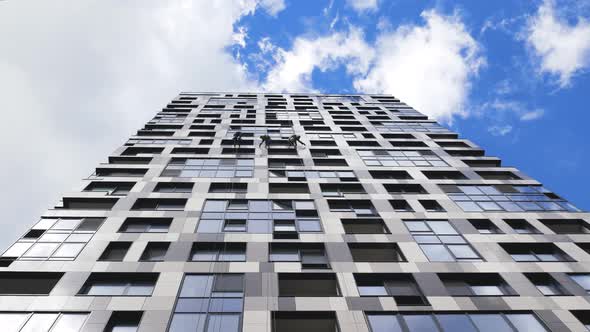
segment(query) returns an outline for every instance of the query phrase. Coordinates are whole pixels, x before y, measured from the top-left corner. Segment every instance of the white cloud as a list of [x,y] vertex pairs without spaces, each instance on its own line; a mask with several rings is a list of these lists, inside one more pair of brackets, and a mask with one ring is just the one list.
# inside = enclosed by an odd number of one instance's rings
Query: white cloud
[[280,12],[285,9],[285,5],[284,0],[261,0],[260,2],[260,6],[267,11],[270,15],[275,16]]
[[339,19],[339,13],[337,12],[335,17],[332,20],[330,24],[330,30],[334,29],[335,25],[338,23]]
[[496,125],[488,128],[488,132],[489,132],[494,136],[504,136],[511,132],[513,128],[511,125]]
[[379,31],[375,45],[367,44],[359,27],[350,26],[346,32],[335,31],[325,36],[313,37],[297,37],[289,50],[269,46],[268,40],[261,40],[259,47],[262,53],[271,54],[274,65],[259,54],[255,56],[259,65],[270,69],[263,87],[267,90],[278,91],[315,91],[311,79],[314,70],[325,72],[344,65],[347,72],[353,79],[354,88],[358,91],[369,93],[392,93],[424,113],[449,122],[453,115],[469,113],[465,109],[471,85],[471,81],[486,63],[478,44],[471,36],[458,16],[443,16],[432,10],[422,13],[425,25],[405,25],[393,30],[388,29]]
[[275,66],[269,71],[266,81],[263,86],[266,91],[312,91],[311,75],[314,69],[318,69],[324,72],[335,68],[340,65],[344,65],[348,73],[352,75],[358,75],[368,70],[370,60],[373,54],[373,49],[365,43],[361,30],[353,27],[347,32],[337,32],[330,35],[316,38],[309,38],[299,37],[295,39],[291,50],[288,51],[278,47],[273,55],[277,61]]
[[574,25],[569,24],[566,21],[559,18],[555,10],[553,1],[545,0],[534,17],[529,18],[525,39],[535,57],[539,59],[539,71],[542,73],[547,73],[558,77],[558,83],[561,88],[566,87],[570,85],[572,76],[586,69],[590,66],[590,22],[582,18],[578,18],[578,22]]
[[[253,1],[204,1],[194,2],[178,0],[164,2],[147,0],[125,2],[100,0],[79,2],[61,1],[42,2],[22,0],[0,2],[1,41],[0,52],[0,108],[2,112],[0,147],[6,157],[0,168],[0,179],[4,189],[0,194],[0,207],[3,213],[0,222],[0,247],[5,247],[30,225],[65,192],[76,188],[81,178],[86,177],[118,146],[180,91],[193,90],[257,90],[257,83],[249,81],[244,66],[231,56],[228,47],[234,45],[235,25],[243,16],[253,13],[258,5]],[[267,9],[276,14],[278,6],[265,1]]]
[[233,33],[232,38],[233,42],[243,48],[246,46],[247,30],[245,27],[241,26],[237,27],[236,31]]
[[524,121],[528,121],[535,120],[543,116],[544,114],[544,110],[542,109],[535,109],[535,110],[524,112],[526,113],[521,114],[520,119],[520,120]]
[[421,13],[426,23],[422,26],[412,25],[399,26],[396,30],[382,32],[377,38],[375,49],[376,55],[373,66],[365,77],[355,81],[355,89],[368,93],[392,93],[420,111],[444,121],[450,121],[453,115],[466,114],[465,108],[471,86],[471,81],[485,64],[485,60],[479,45],[472,37],[458,16],[443,16],[431,10]]
[[347,4],[352,7],[355,11],[363,13],[363,12],[372,11],[376,11],[378,8],[378,0],[347,0]]
[[479,115],[490,115],[504,118],[510,115],[517,117],[520,121],[529,121],[541,118],[544,114],[544,109],[538,108],[534,108],[532,109],[523,102],[514,100],[498,98],[492,101],[487,102],[480,106],[478,111]]

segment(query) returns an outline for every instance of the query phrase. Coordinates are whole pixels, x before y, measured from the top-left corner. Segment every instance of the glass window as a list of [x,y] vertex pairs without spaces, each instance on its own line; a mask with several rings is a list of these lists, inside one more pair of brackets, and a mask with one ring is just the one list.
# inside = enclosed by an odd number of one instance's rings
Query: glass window
[[590,274],[579,274],[575,275],[570,275],[571,279],[572,279],[583,288],[587,291],[590,291]]
[[536,332],[545,332],[546,330],[534,316],[529,314],[506,314],[506,316],[511,323],[513,324],[517,331]]
[[23,313],[0,313],[0,320],[2,323],[3,328],[7,330],[8,331],[18,331],[19,329],[27,318],[28,318],[29,314]]
[[56,219],[41,219],[36,225],[31,228],[33,229],[49,229],[56,221]]
[[442,328],[443,332],[476,332],[475,328],[467,316],[462,314],[437,314],[436,317]]
[[210,314],[209,319],[207,325],[207,332],[217,332],[221,331],[228,332],[238,332],[240,328],[240,314]]
[[403,315],[404,319],[408,327],[409,331],[414,332],[428,332],[437,331],[438,329],[435,324],[431,315],[427,314],[428,315]]
[[227,203],[227,201],[223,200],[207,200],[203,208],[203,211],[225,211]]
[[24,327],[19,332],[30,332],[45,331],[49,331],[49,330],[59,315],[56,313],[35,313],[27,322]]
[[430,222],[427,222],[428,226],[432,229],[432,231],[438,235],[449,234],[457,234],[457,233],[453,227],[447,222],[429,221]]
[[8,257],[18,257],[20,256],[30,248],[33,244],[34,243],[28,243],[18,242],[11,246],[5,253],[4,251],[3,256]]
[[281,248],[277,249],[271,249],[270,260],[273,261],[299,261],[300,259],[298,250],[294,248]]
[[270,212],[271,210],[271,206],[270,201],[256,200],[251,200],[253,201],[249,201],[249,208],[248,208],[250,212]]
[[225,220],[224,228],[224,232],[245,232],[246,230],[246,220]]
[[182,297],[209,297],[211,293],[212,289],[213,281],[213,276],[209,275],[187,275],[184,280],[184,281],[180,295]]
[[447,247],[457,259],[476,259],[480,258],[478,256],[470,246],[466,245],[448,245]]
[[304,232],[321,232],[322,230],[319,219],[298,219],[297,222],[299,230],[299,231]]
[[101,226],[104,220],[105,219],[99,218],[85,218],[76,229],[76,231],[86,231],[93,232],[97,231],[100,226]]
[[223,222],[222,220],[211,220],[201,219],[198,226],[197,231],[199,233],[217,233],[221,232],[221,230]]
[[294,208],[297,210],[315,210],[315,205],[313,201],[294,201]]
[[150,283],[139,283],[135,284],[132,284],[128,287],[126,295],[130,295],[130,296],[134,295],[143,296],[148,296],[152,294],[154,286]]
[[472,285],[470,287],[474,294],[478,296],[495,296],[504,295],[504,293],[500,288],[499,286],[489,285]]
[[482,332],[513,332],[513,331],[505,320],[498,314],[472,314],[470,316],[472,320],[478,329]]
[[71,230],[75,228],[76,228],[81,221],[80,219],[59,219],[59,221],[54,224],[52,228],[52,229],[56,229]]
[[455,261],[453,257],[445,247],[444,245],[420,245],[425,254],[430,261],[447,262]]
[[88,315],[86,314],[63,313],[55,325],[53,326],[52,331],[59,332],[76,332],[80,331]]
[[60,246],[60,248],[51,256],[56,258],[65,257],[76,257],[81,251],[84,247],[86,243],[65,243]]
[[357,286],[359,293],[362,296],[387,296],[388,294],[384,285],[376,285],[360,286],[361,285]]
[[125,284],[117,283],[109,283],[103,282],[101,283],[96,283],[91,285],[88,290],[86,294],[89,295],[93,295],[97,296],[104,295],[123,295],[125,290],[126,286]]
[[59,243],[37,243],[32,247],[31,247],[24,256],[27,257],[48,257],[59,245]]
[[372,332],[403,332],[398,321],[397,317],[390,315],[369,315],[367,316]]

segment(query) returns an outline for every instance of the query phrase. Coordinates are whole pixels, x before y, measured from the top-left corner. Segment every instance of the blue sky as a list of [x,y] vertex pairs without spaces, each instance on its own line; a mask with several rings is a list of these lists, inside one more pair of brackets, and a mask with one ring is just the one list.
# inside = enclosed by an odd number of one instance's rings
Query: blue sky
[[[260,67],[260,41],[265,40],[290,53],[296,40],[305,39],[311,41],[340,33],[349,33],[351,29],[361,29],[366,43],[373,46],[380,35],[400,35],[400,27],[411,29],[428,27],[423,13],[431,12],[445,20],[460,24],[477,45],[478,55],[485,64],[481,64],[465,82],[469,87],[462,102],[451,104],[458,111],[448,118],[446,110],[438,115],[447,125],[483,147],[489,155],[501,157],[507,166],[515,166],[584,209],[590,209],[590,196],[587,189],[590,184],[590,177],[583,171],[589,161],[588,153],[590,135],[586,129],[589,118],[585,101],[590,85],[590,77],[587,73],[589,62],[590,26],[584,20],[590,17],[590,3],[522,1],[375,1],[372,8],[360,9],[354,7],[353,1],[333,1],[286,2],[286,8],[274,18],[263,11],[246,17],[237,24],[248,32],[244,47],[233,47],[234,55],[242,60],[259,80],[265,80],[269,72],[276,67]],[[570,42],[586,45],[579,58],[570,68],[565,64],[557,70],[542,67],[543,57],[529,40],[533,28],[550,18],[555,22],[553,27],[547,27],[542,39],[550,45],[552,28],[566,35],[579,35],[580,40],[574,39]],[[312,71],[308,87],[317,91],[342,93],[363,91],[354,86],[354,76],[346,72],[347,60],[341,60],[325,71],[318,66]],[[417,105],[413,105],[420,111],[430,114],[437,114],[437,109],[422,109]],[[396,90],[379,91],[397,95]],[[555,49],[555,53],[576,51]],[[568,62],[569,57],[565,56],[557,61]],[[273,61],[267,54],[266,61]]]
[[418,110],[440,121],[486,149],[488,155],[502,157],[504,165],[515,166],[583,209],[590,210],[589,179],[587,172],[589,131],[586,97],[590,84],[590,1],[444,1],[324,0],[305,1],[285,0],[168,0],[113,0],[45,1],[0,1],[0,107],[4,119],[0,123],[0,145],[5,160],[0,165],[0,207],[4,213],[0,221],[0,247],[5,247],[62,197],[80,190],[80,179],[89,176],[98,165],[180,91],[268,91],[349,93],[386,93],[395,95]]

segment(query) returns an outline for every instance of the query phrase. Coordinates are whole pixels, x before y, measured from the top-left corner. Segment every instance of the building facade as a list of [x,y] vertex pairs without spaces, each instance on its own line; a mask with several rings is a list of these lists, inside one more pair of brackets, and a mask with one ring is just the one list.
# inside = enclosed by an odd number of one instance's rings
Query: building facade
[[549,331],[586,331],[590,326],[590,216],[515,168],[502,166],[500,158],[485,156],[484,150],[389,95],[256,94],[248,93],[182,93],[117,150],[57,206],[49,210],[26,233],[3,253],[0,259],[0,331],[111,331],[304,332]]

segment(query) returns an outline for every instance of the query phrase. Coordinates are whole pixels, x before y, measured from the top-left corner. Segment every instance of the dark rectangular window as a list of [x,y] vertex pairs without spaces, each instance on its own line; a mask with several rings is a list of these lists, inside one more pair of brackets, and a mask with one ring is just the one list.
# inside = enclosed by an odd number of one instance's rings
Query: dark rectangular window
[[132,168],[97,168],[95,175],[98,177],[140,177],[144,176],[148,169]]
[[501,234],[502,232],[493,222],[488,219],[470,219],[468,220],[472,225],[472,226],[478,230],[480,234]]
[[585,221],[581,219],[540,219],[539,221],[549,228],[557,234],[590,234],[590,225]]
[[522,243],[501,243],[500,245],[516,262],[563,262],[572,261],[574,260],[552,243]]
[[113,206],[118,202],[118,198],[63,198],[63,208],[67,209],[94,210],[111,210]]
[[382,219],[378,218],[361,218],[347,219],[343,218],[341,221],[344,228],[346,234],[389,234],[390,232],[385,224]]
[[428,302],[420,290],[413,277],[409,274],[390,274],[376,273],[372,274],[364,273],[355,273],[354,276],[360,296],[374,296],[393,297],[398,305],[428,305]]
[[340,295],[337,278],[335,274],[331,273],[278,273],[279,289],[279,296],[284,297],[336,297]]
[[133,210],[163,211],[170,211],[168,210],[177,211],[183,211],[187,200],[185,199],[159,198],[139,198],[131,208]]
[[111,316],[104,331],[107,332],[131,332],[137,331],[142,317],[143,313],[142,311],[114,311]]
[[285,311],[283,312],[272,312],[272,332],[299,332],[303,331],[310,332],[339,332],[336,316],[333,311]]
[[572,310],[571,313],[584,325],[586,329],[590,330],[590,310]]
[[135,182],[112,182],[92,181],[83,191],[98,192],[103,192],[107,195],[125,195],[129,193],[129,192],[135,184]]
[[247,183],[211,183],[211,184],[209,188],[209,193],[246,193],[247,191]]
[[499,274],[493,273],[440,273],[439,276],[451,296],[496,296],[517,295],[514,291],[504,280]]
[[96,272],[91,274],[78,294],[84,295],[101,296],[151,296],[158,277],[158,273],[108,273]]
[[63,273],[43,272],[0,272],[0,295],[48,295],[59,281],[63,275]]
[[193,261],[246,261],[246,243],[211,242],[198,242],[193,245],[190,260]]
[[323,183],[319,185],[323,195],[324,196],[337,197],[341,197],[347,194],[366,194],[366,192],[361,184],[353,184],[331,183],[325,184],[327,183]]
[[343,159],[321,159],[315,158],[314,157],[313,162],[315,166],[334,166],[338,167],[343,166],[348,166],[348,163]]
[[188,193],[192,192],[193,187],[194,183],[190,182],[161,182],[156,185],[154,192],[167,193]]
[[548,273],[525,273],[525,276],[535,285],[539,292],[546,296],[551,296],[570,295],[570,293],[557,281]]
[[357,262],[402,262],[406,260],[396,243],[348,243],[349,248],[354,261]]
[[391,171],[371,170],[373,171],[369,171],[370,175],[375,179],[394,179],[398,180],[413,179],[407,171]]
[[504,219],[504,220],[516,233],[521,234],[540,234],[541,232],[530,224],[530,223],[523,219]]
[[417,184],[384,184],[385,189],[390,193],[397,194],[427,194],[427,192],[421,185]]
[[108,160],[110,165],[111,164],[149,164],[153,158],[149,157],[130,157],[114,156],[110,156]]
[[127,218],[118,232],[131,233],[138,233],[142,232],[153,233],[164,233],[168,232],[169,227],[172,221],[172,218]]
[[413,209],[406,200],[389,200],[389,202],[392,207],[395,211],[404,212],[410,212],[414,211]]
[[437,201],[433,200],[419,200],[419,202],[426,211],[431,212],[444,212],[445,210]]
[[269,260],[272,262],[300,262],[302,269],[325,269],[330,268],[329,261],[323,243],[270,243],[270,251]]
[[165,148],[149,147],[128,147],[123,151],[121,155],[124,156],[136,156],[142,154],[160,154],[164,149]]
[[429,179],[449,179],[453,180],[458,179],[466,179],[465,175],[458,171],[423,171],[422,173]]
[[476,171],[476,173],[484,179],[491,180],[517,180],[522,179],[513,173],[506,171]]
[[168,250],[169,246],[169,242],[149,242],[141,256],[140,261],[163,261]]
[[291,193],[295,194],[302,193],[309,193],[309,189],[307,184],[303,183],[270,183],[269,186],[269,193]]
[[122,261],[124,258],[132,243],[133,242],[110,242],[103,252],[99,259],[103,261]]

